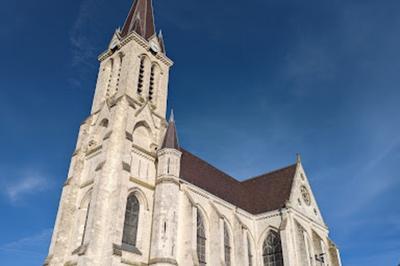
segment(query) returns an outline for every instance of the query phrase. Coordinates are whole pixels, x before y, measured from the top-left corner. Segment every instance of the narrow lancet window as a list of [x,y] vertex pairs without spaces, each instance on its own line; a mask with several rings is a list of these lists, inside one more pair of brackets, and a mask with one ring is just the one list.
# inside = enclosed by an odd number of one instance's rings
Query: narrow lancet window
[[155,98],[155,77],[156,65],[153,64],[151,68],[150,80],[149,85],[149,93],[148,97],[149,101],[153,102]]
[[224,253],[225,265],[227,266],[231,266],[231,241],[229,232],[228,227],[225,221],[224,223]]
[[129,246],[136,247],[137,234],[138,228],[138,221],[139,217],[140,205],[138,199],[134,196],[136,195],[131,194],[128,198],[127,203],[125,215],[124,227],[123,232],[123,238],[122,243]]
[[205,266],[206,264],[206,235],[203,216],[198,209],[197,212],[197,253],[199,261],[199,266]]
[[145,57],[142,57],[140,63],[139,73],[138,82],[137,92],[140,96],[142,94],[143,90],[144,81],[145,65]]
[[279,234],[273,231],[270,231],[268,235],[263,244],[263,258],[264,266],[283,266],[283,260],[282,251],[281,240]]
[[85,237],[87,229],[88,219],[89,217],[90,203],[89,203],[88,207],[87,207],[85,219],[83,231],[82,236],[81,245],[83,245],[85,241]]

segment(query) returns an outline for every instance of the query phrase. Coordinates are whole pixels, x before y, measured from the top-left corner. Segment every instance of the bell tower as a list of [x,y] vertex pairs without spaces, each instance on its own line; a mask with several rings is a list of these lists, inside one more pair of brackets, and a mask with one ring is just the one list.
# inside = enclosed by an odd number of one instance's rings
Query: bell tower
[[149,264],[154,198],[157,181],[157,162],[158,154],[171,153],[167,150],[161,151],[167,127],[166,115],[168,88],[169,70],[173,63],[166,55],[162,33],[156,34],[152,4],[152,0],[135,0],[122,29],[116,30],[107,49],[99,57],[100,67],[91,112],[88,118],[81,124],[75,151],[72,156],[70,167],[61,198],[48,256],[44,265],[105,265],[145,265]]

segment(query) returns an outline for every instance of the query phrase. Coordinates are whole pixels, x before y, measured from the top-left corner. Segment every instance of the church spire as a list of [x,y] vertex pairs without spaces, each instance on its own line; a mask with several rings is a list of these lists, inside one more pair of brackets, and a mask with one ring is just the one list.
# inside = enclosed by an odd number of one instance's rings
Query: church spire
[[122,37],[125,37],[132,32],[135,32],[147,40],[156,35],[154,20],[154,16],[153,9],[152,0],[134,0],[134,3],[131,9],[124,25],[121,33]]
[[175,149],[179,150],[179,144],[178,140],[176,127],[175,125],[174,114],[172,110],[171,112],[170,119],[166,133],[164,139],[162,146],[162,149],[166,149],[164,148],[171,149]]

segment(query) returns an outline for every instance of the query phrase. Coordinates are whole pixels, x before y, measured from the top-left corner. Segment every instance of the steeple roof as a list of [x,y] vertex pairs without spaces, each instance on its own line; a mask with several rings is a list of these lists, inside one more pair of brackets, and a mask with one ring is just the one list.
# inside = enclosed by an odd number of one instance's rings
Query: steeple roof
[[166,133],[164,139],[161,149],[167,148],[168,149],[175,149],[179,150],[179,144],[178,140],[176,127],[174,117],[173,110],[171,113],[170,119]]
[[153,9],[152,0],[134,0],[134,2],[123,27],[121,34],[123,38],[132,32],[136,32],[145,39],[148,40],[152,37],[156,35],[154,20],[154,16]]

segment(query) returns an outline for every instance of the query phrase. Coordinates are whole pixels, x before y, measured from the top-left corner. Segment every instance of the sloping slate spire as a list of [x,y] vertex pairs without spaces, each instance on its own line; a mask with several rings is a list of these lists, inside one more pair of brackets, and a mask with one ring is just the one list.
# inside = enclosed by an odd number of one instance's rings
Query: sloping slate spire
[[136,32],[145,39],[148,40],[156,34],[154,20],[154,16],[153,9],[152,0],[134,0],[134,3],[131,9],[124,25],[121,34],[123,38],[132,32]]
[[175,123],[173,111],[171,113],[170,119],[166,133],[164,139],[162,146],[162,149],[168,148],[166,149],[175,149],[179,150],[179,145]]

